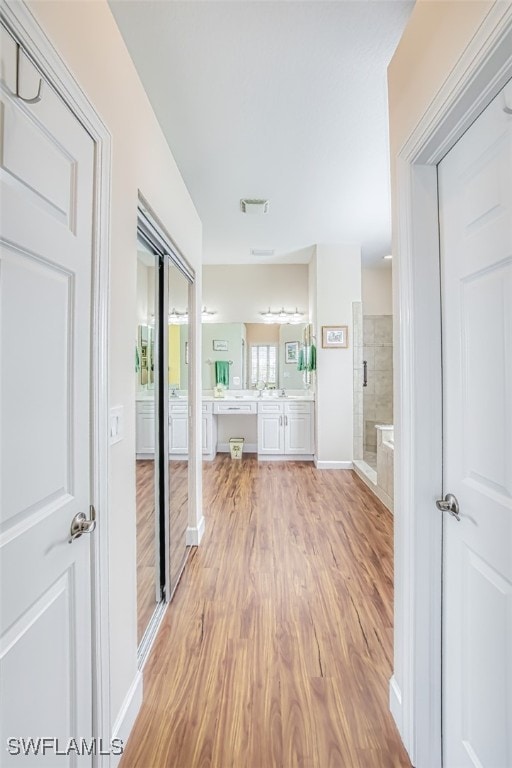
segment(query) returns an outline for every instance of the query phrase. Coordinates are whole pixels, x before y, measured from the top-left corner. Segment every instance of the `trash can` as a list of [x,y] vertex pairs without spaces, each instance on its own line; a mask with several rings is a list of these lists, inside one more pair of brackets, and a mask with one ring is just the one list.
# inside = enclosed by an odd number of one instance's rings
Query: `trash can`
[[234,459],[241,459],[242,457],[244,441],[244,438],[233,438],[235,437],[229,439],[231,458]]

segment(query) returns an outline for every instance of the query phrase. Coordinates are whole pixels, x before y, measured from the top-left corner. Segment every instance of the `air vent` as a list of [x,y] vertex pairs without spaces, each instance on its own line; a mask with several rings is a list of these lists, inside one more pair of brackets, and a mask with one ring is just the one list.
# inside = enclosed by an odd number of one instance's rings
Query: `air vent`
[[254,256],[273,256],[275,252],[274,249],[262,249],[254,248],[250,250],[250,254]]
[[264,199],[241,199],[240,202],[241,212],[248,214],[267,214],[269,209],[269,201]]

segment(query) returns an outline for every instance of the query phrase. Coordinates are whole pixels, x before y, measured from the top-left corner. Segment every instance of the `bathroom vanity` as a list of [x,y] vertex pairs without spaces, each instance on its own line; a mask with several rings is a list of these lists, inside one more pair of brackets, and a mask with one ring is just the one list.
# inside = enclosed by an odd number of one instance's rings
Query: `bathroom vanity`
[[[256,452],[261,460],[314,460],[314,399],[311,393],[280,395],[276,392],[259,394],[233,391],[218,399],[206,394],[202,400],[202,451],[204,460],[212,460],[218,452],[229,451],[229,442],[223,435],[242,437],[242,430],[256,437],[255,442],[246,439],[245,452]],[[184,396],[169,397],[169,459],[182,459],[188,456],[189,414],[188,399]],[[155,414],[153,401],[139,394],[136,405],[136,452],[139,459],[152,457],[154,453]]]

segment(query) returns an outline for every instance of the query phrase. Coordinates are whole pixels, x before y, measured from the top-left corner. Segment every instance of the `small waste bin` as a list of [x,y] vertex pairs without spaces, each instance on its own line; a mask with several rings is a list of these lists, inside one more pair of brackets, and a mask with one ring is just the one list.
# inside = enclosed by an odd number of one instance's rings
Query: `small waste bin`
[[241,459],[242,457],[244,441],[244,438],[230,438],[229,442],[230,446],[231,459]]

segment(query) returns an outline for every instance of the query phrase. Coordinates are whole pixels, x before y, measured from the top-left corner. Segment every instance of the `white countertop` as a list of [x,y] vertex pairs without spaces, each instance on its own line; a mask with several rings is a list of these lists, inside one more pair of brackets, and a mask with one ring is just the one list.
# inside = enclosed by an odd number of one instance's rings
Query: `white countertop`
[[[270,393],[264,393],[261,395],[254,393],[238,393],[235,391],[226,392],[224,396],[220,398],[213,397],[213,394],[202,394],[202,401],[207,402],[259,402],[274,401],[283,402],[292,400],[295,401],[315,401],[314,393],[310,392],[301,392],[297,390],[292,390],[283,397],[279,395],[277,390]],[[141,392],[136,395],[136,402],[150,402],[154,401],[154,392]],[[185,394],[181,394],[176,396],[168,396],[171,402],[187,401],[189,397]]]

